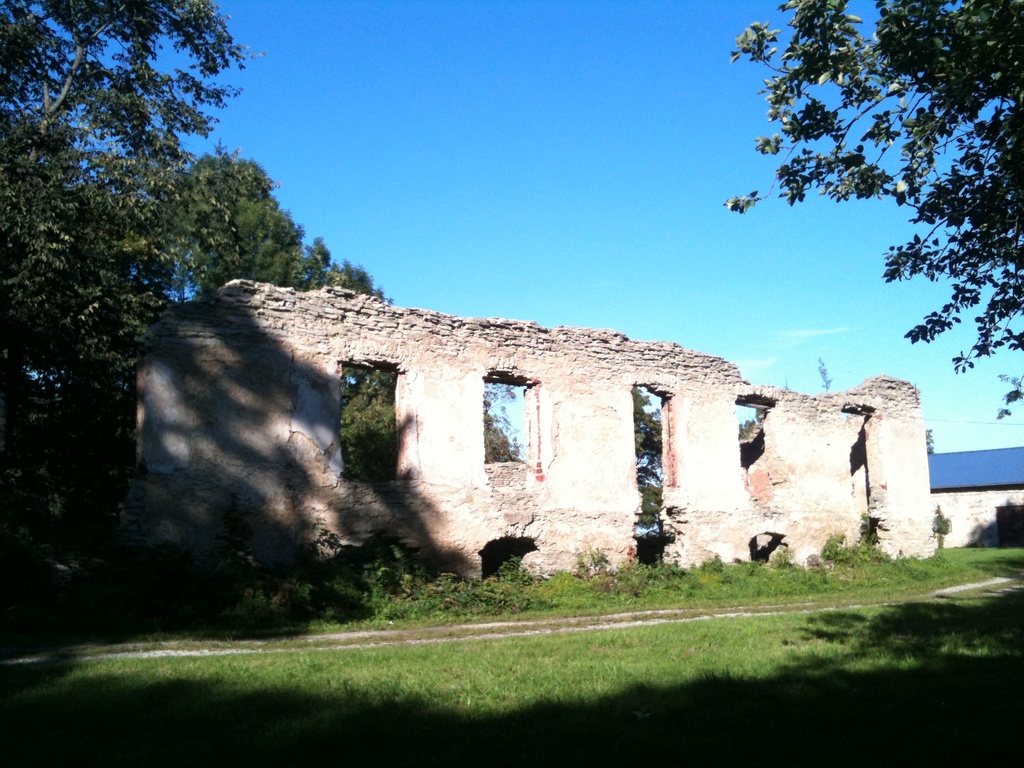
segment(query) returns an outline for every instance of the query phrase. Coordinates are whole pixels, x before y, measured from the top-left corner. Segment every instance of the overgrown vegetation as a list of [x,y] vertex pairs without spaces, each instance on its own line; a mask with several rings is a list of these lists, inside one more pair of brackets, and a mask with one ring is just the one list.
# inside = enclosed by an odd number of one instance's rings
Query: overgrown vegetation
[[2,564],[0,630],[10,640],[38,641],[68,637],[111,640],[165,633],[207,636],[316,631],[393,622],[442,624],[491,617],[560,615],[688,606],[750,605],[815,600],[846,601],[884,600],[900,590],[918,594],[944,586],[1024,570],[1024,553],[1004,550],[950,550],[928,560],[899,559],[890,561],[864,542],[848,547],[842,537],[833,537],[823,550],[819,568],[796,567],[785,547],[767,563],[725,563],[715,559],[690,569],[663,562],[648,566],[632,560],[615,570],[603,552],[590,550],[579,552],[575,569],[543,579],[522,571],[514,558],[487,579],[461,579],[449,574],[429,574],[416,556],[391,539],[380,537],[359,548],[337,548],[336,556],[322,560],[312,547],[289,569],[265,569],[251,556],[244,524],[225,525],[218,567],[211,572],[196,569],[187,555],[170,548],[137,551],[118,549],[67,566],[43,559],[35,548],[7,547],[0,555]]

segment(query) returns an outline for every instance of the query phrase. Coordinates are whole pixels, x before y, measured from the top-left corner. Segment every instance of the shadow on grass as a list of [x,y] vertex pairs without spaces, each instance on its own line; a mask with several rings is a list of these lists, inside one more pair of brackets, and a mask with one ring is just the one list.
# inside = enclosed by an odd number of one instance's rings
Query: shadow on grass
[[[191,664],[184,659],[155,662],[148,676],[110,673],[78,676],[73,665],[0,669],[0,718],[6,764],[194,765],[211,763],[393,765],[635,765],[651,760],[704,764],[805,764],[852,765],[1005,763],[1019,753],[1020,685],[1024,677],[1024,594],[1018,591],[975,602],[898,606],[874,613],[842,612],[807,617],[797,626],[791,643],[838,647],[842,653],[802,654],[755,677],[730,675],[709,650],[706,671],[681,684],[668,685],[652,680],[595,696],[559,694],[561,700],[517,707],[513,701],[502,715],[478,711],[457,695],[418,696],[399,688],[355,683],[333,672],[330,658],[309,656],[309,676],[320,676],[316,694],[258,678],[262,668],[243,666],[233,676],[212,681],[163,679],[169,665]],[[572,660],[567,661],[561,691],[572,690]]]

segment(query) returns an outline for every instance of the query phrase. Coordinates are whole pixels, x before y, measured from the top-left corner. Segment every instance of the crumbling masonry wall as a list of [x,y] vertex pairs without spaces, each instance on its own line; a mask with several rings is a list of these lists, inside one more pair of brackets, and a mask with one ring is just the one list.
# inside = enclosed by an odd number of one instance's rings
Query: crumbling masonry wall
[[[376,533],[396,536],[438,566],[466,575],[480,574],[482,553],[512,543],[530,568],[542,572],[573,567],[576,553],[599,548],[617,565],[628,557],[641,500],[636,485],[631,387],[645,385],[663,396],[664,530],[675,537],[665,555],[687,566],[714,557],[747,560],[760,542],[782,542],[799,562],[818,552],[829,534],[840,533],[855,541],[864,514],[876,521],[882,547],[892,554],[923,556],[933,551],[924,429],[917,393],[906,381],[876,377],[849,391],[811,396],[747,383],[732,363],[670,343],[634,341],[615,331],[560,327],[500,319],[474,319],[393,306],[374,298],[335,288],[306,293],[238,280],[223,288],[215,300],[172,306],[147,335],[139,371],[139,474],[123,507],[122,526],[128,537],[143,544],[170,543],[189,549],[202,562],[214,561],[228,521],[242,522],[261,561],[288,563],[303,546],[330,540],[334,546],[357,546]],[[346,480],[338,434],[341,368],[352,364],[397,370],[396,400],[399,446],[397,479],[380,484]],[[497,376],[526,382],[526,463],[514,465],[485,464],[482,422],[484,381]],[[736,402],[764,408],[757,449],[741,462]]]

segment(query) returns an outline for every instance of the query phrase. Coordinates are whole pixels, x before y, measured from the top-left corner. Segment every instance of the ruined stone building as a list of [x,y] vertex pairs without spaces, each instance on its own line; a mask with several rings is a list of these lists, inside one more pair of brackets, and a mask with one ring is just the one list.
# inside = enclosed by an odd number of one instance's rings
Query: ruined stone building
[[[545,328],[529,322],[466,318],[389,305],[381,300],[334,287],[309,293],[235,280],[213,300],[172,306],[147,334],[139,370],[139,474],[125,503],[122,522],[126,535],[142,543],[174,543],[210,563],[228,514],[246,522],[256,555],[266,562],[287,563],[302,546],[326,534],[343,545],[356,545],[377,534],[394,535],[442,568],[473,576],[501,553],[525,554],[524,565],[541,573],[572,567],[579,552],[601,550],[616,565],[630,556],[640,504],[635,465],[632,387],[640,385],[659,396],[662,404],[665,557],[687,566],[712,558],[749,560],[782,545],[802,563],[835,532],[856,540],[862,520],[870,518],[885,551],[925,557],[934,550],[924,429],[917,391],[910,383],[882,376],[844,392],[809,395],[747,383],[733,363],[666,342],[639,342],[613,331],[565,327]],[[398,452],[394,479],[381,483],[348,478],[339,436],[343,367],[393,372]],[[484,463],[482,402],[487,381],[520,386],[525,408],[525,462],[497,464]],[[760,425],[753,439],[741,444],[737,436],[737,404],[758,408]]]

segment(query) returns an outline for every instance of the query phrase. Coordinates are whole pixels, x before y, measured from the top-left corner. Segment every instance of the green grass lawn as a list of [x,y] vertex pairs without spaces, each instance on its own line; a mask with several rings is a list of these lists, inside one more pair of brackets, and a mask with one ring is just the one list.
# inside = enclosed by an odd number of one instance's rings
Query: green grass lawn
[[[0,739],[4,765],[489,765],[719,764],[936,765],[1012,764],[1018,761],[1024,667],[1024,591],[972,594],[875,607],[747,618],[733,618],[575,634],[458,642],[426,646],[314,652],[286,649],[264,655],[114,660],[0,668]],[[982,577],[1021,569],[1022,551],[946,552],[947,562]]]

